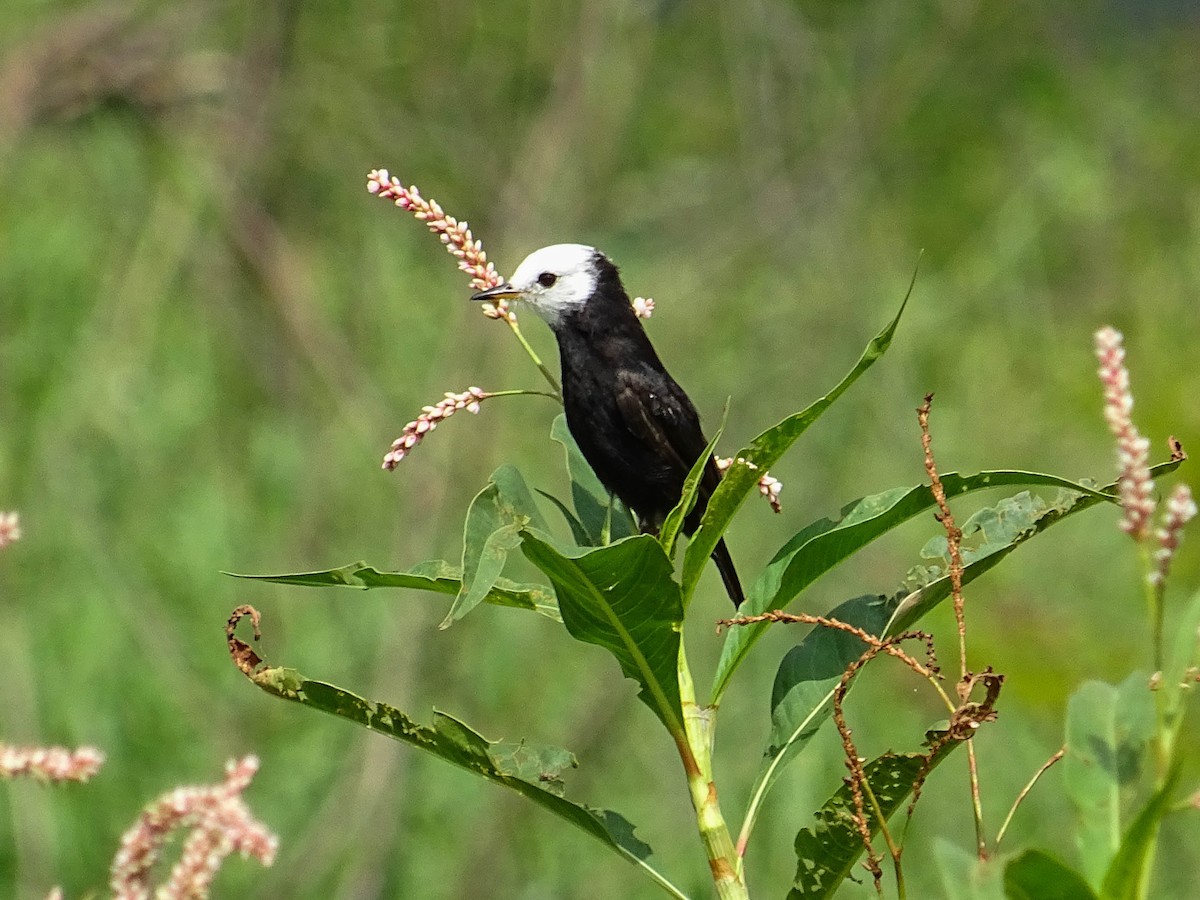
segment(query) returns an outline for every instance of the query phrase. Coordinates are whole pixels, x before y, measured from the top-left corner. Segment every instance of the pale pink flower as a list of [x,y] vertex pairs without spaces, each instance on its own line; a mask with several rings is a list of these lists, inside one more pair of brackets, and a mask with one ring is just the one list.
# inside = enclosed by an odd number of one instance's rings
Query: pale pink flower
[[23,748],[0,744],[0,777],[30,776],[36,779],[55,782],[70,781],[85,782],[98,772],[104,761],[104,754],[91,746],[84,746],[72,751],[61,747],[41,748],[37,747]]
[[[367,190],[383,199],[393,200],[395,205],[410,212],[438,237],[446,248],[458,261],[459,269],[471,276],[471,286],[476,292],[502,284],[502,278],[488,259],[480,241],[474,238],[467,223],[448,216],[436,201],[423,199],[415,185],[406,187],[385,169],[368,172]],[[510,308],[507,300],[501,299],[494,303],[483,303],[483,313],[490,318],[515,321],[515,315]]]
[[1180,483],[1168,498],[1161,527],[1155,532],[1159,542],[1159,548],[1154,555],[1154,569],[1148,576],[1152,585],[1159,586],[1164,584],[1169,573],[1171,564],[1181,539],[1184,526],[1197,515],[1197,507],[1188,485]]
[[[768,473],[764,473],[759,479],[758,484],[760,493],[769,503],[776,514],[782,511],[779,495],[783,488],[783,483]],[[727,458],[713,457],[718,468],[722,473],[734,463],[734,458]],[[736,461],[752,469],[758,469],[755,465],[747,460],[739,457]]]
[[1133,403],[1128,372],[1124,364],[1125,355],[1122,334],[1109,326],[1095,333],[1096,354],[1100,363],[1099,374],[1104,390],[1106,420],[1117,441],[1120,474],[1119,479],[1120,498],[1125,512],[1120,527],[1138,541],[1147,537],[1155,505],[1152,493],[1152,481],[1149,470],[1149,441],[1140,435],[1131,419]]
[[17,512],[0,512],[0,549],[20,539],[21,535],[19,523],[19,517]]
[[278,838],[253,817],[241,796],[259,767],[257,757],[247,757],[227,763],[225,783],[213,786],[179,787],[165,794],[145,808],[132,828],[123,836],[120,848],[112,864],[110,887],[117,900],[148,900],[152,895],[152,871],[172,833],[180,828],[189,830],[179,861],[174,866],[166,883],[153,894],[158,898],[195,898],[208,896],[208,888],[224,860],[232,852],[255,857],[264,867],[272,864],[278,848]]
[[478,414],[481,401],[491,396],[478,387],[473,386],[461,393],[447,392],[443,400],[432,406],[424,406],[421,414],[414,420],[405,425],[401,436],[394,441],[383,461],[383,468],[391,470],[421,442],[427,434],[435,429],[439,423],[452,415],[457,411],[464,409],[473,414]]
[[655,304],[654,300],[650,298],[637,297],[632,300],[632,304],[635,314],[639,318],[646,319],[650,318],[655,308]]

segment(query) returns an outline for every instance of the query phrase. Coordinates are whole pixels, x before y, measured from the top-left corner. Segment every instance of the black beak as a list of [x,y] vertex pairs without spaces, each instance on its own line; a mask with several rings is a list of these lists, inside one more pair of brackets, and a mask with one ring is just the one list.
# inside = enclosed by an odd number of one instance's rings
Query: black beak
[[473,294],[470,299],[473,302],[488,302],[500,299],[516,299],[520,297],[520,292],[507,282],[505,282],[491,288]]

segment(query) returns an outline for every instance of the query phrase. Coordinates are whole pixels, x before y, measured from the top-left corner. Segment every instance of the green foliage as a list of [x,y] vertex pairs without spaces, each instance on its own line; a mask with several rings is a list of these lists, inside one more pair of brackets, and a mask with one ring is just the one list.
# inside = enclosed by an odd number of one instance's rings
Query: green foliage
[[[465,281],[404,217],[360,193],[361,170],[389,164],[471,222],[502,272],[539,243],[580,238],[611,251],[631,288],[659,299],[649,328],[660,353],[713,423],[723,397],[733,395],[728,435],[755,435],[832,381],[904,283],[916,248],[927,248],[916,304],[882,378],[846,396],[773,472],[787,483],[782,517],[748,503],[729,540],[748,574],[791,534],[847,499],[918,480],[911,408],[924,390],[937,390],[944,456],[968,472],[1001,462],[1074,476],[1112,471],[1085,335],[1104,321],[1127,331],[1145,434],[1197,443],[1198,152],[1194,108],[1200,64],[1179,3],[1131,17],[1128,4],[761,3],[725,14],[682,3],[565,5],[378,4],[188,8],[151,0],[129,18],[120,4],[0,3],[0,66],[9,73],[0,114],[0,335],[0,509],[20,509],[26,536],[0,555],[2,740],[99,744],[110,763],[87,789],[4,791],[0,821],[0,895],[97,894],[119,833],[145,798],[251,749],[264,761],[251,803],[284,839],[271,871],[223,871],[213,895],[288,897],[547,895],[640,896],[642,883],[530,805],[482,801],[472,781],[425,755],[381,753],[375,736],[235,688],[212,631],[235,602],[265,610],[281,655],[410,709],[460,709],[490,734],[523,733],[533,705],[653,840],[667,870],[695,866],[695,836],[672,834],[677,808],[645,792],[646,776],[671,784],[659,747],[636,727],[596,731],[619,716],[624,700],[545,618],[509,615],[506,605],[558,614],[522,556],[461,627],[433,634],[463,580],[458,552],[467,502],[502,461],[519,461],[531,484],[572,499],[546,475],[563,452],[545,441],[546,404],[505,401],[445,426],[392,476],[375,465],[402,422],[445,390],[519,377],[500,327],[467,308]],[[1097,510],[974,583],[968,614],[985,651],[1002,643],[1009,678],[1000,736],[978,741],[997,783],[1018,784],[1051,748],[1067,692],[1086,677],[1121,680],[1140,641],[1131,568],[1111,510]],[[721,778],[730,804],[754,778],[770,683],[785,647],[779,633],[755,645],[723,703]],[[856,593],[889,593],[935,525],[915,521],[806,591],[804,603],[823,610]],[[781,894],[793,864],[789,840],[810,811],[807,768],[794,767],[788,795],[762,816],[747,865],[763,892]],[[415,602],[387,593],[312,592],[219,577],[219,568],[275,573],[362,557],[375,562],[329,573],[424,591]],[[1072,833],[1054,772],[1014,833],[1073,861]],[[1178,815],[1155,898],[1189,900],[1195,860],[1194,818]],[[919,823],[959,840],[961,790],[927,793]],[[926,716],[925,698],[886,687],[888,706],[871,731]],[[921,844],[910,849],[910,896],[944,895]],[[715,654],[707,598],[698,595],[689,649],[700,660]],[[1196,585],[1200,556],[1192,536],[1176,561],[1177,585]],[[614,509],[612,541],[636,530]],[[595,546],[610,515],[601,491]],[[810,768],[836,767],[815,744]]]
[[[854,815],[854,805],[850,785],[844,785],[814,815],[818,823],[797,833],[794,845],[798,861],[796,876],[787,900],[831,897],[842,885],[855,863],[864,854],[864,847]],[[863,765],[864,774],[885,821],[911,796],[915,783],[929,774],[957,745],[947,742],[936,751],[926,754],[885,754]],[[880,821],[874,804],[869,804],[865,813],[872,835],[878,833]]]
[[1064,763],[1064,776],[1069,796],[1077,812],[1077,842],[1085,873],[1092,884],[1098,888],[1120,846],[1122,836],[1121,809],[1123,795],[1136,785],[1143,772],[1147,748],[1154,729],[1153,701],[1148,689],[1149,674],[1135,671],[1118,687],[1095,681],[1086,682],[1073,696],[1068,706],[1066,733],[1068,753]]
[[1007,900],[1097,900],[1096,895],[1081,875],[1057,859],[1040,850],[1028,850],[1007,864],[1004,871],[1004,887]]
[[[343,586],[364,590],[372,588],[405,588],[459,596],[463,590],[462,569],[442,560],[431,560],[419,564],[404,572],[382,572],[361,561],[332,569],[303,573],[272,575],[256,575],[229,573],[238,578],[298,586],[317,587]],[[495,605],[533,610],[551,618],[560,618],[553,592],[543,585],[520,584],[498,577],[492,583],[483,599]]]
[[615,656],[624,674],[640,684],[639,696],[678,740],[683,736],[683,716],[676,674],[683,610],[678,585],[672,579],[672,567],[657,540],[647,534],[628,538],[606,547],[570,554],[555,549],[552,545],[529,532],[524,532],[522,547],[527,557],[549,577],[555,588],[565,627],[575,639],[604,647]]
[[416,747],[483,778],[513,790],[631,859],[643,862],[651,853],[650,847],[634,836],[634,826],[617,813],[574,803],[564,797],[565,786],[561,776],[578,765],[575,755],[559,747],[535,745],[527,742],[490,741],[453,716],[434,710],[432,725],[421,725],[391,705],[367,700],[329,684],[308,679],[293,669],[263,668],[252,679],[267,693],[342,718]]

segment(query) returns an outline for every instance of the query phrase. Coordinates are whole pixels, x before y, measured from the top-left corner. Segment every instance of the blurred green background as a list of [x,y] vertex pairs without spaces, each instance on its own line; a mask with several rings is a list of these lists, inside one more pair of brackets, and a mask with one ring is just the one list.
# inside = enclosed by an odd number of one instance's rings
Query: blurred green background
[[[669,876],[699,897],[711,890],[674,750],[610,659],[539,616],[487,607],[440,633],[446,601],[433,595],[292,589],[234,581],[219,572],[294,572],[365,559],[382,569],[459,555],[462,514],[492,468],[513,461],[541,488],[563,487],[547,399],[502,399],[448,423],[389,475],[378,461],[405,422],[448,389],[538,387],[538,376],[506,330],[466,302],[467,281],[418,222],[365,193],[365,172],[385,166],[471,224],[505,274],[531,249],[564,240],[594,243],[616,258],[630,291],[657,299],[649,334],[712,425],[731,397],[725,453],[833,386],[896,307],[923,247],[915,298],[892,351],[784,460],[784,514],[750,503],[729,536],[745,582],[794,531],[855,497],[923,479],[914,407],[935,390],[934,434],[942,470],[1014,467],[1109,480],[1115,455],[1101,416],[1091,333],[1106,323],[1125,331],[1140,426],[1163,459],[1168,433],[1200,448],[1200,3],[1186,2],[622,2],[98,3],[7,0],[0,14],[0,506],[21,511],[25,539],[0,555],[0,739],[15,743],[97,744],[109,754],[103,774],[86,786],[0,788],[0,897],[34,898],[60,883],[72,898],[102,887],[118,838],[142,804],[174,784],[216,780],[226,757],[254,751],[263,765],[247,799],[283,841],[273,869],[231,860],[216,883],[219,897],[654,897],[638,871],[535,807],[418,752],[259,693],[228,663],[221,627],[233,605],[250,601],[264,613],[266,657],[427,719],[434,704],[493,737],[559,743],[580,755],[568,794],[629,816]],[[1131,548],[1108,508],[1055,528],[968,591],[973,663],[1007,673],[1000,721],[979,736],[985,813],[992,833],[1028,775],[1061,744],[1065,698],[1086,677],[1118,680],[1146,662],[1147,631]],[[750,885],[763,897],[783,895],[794,871],[791,839],[845,773],[828,733],[791,769],[768,803],[749,856]],[[763,641],[724,702],[718,755],[726,815],[736,824],[761,751],[773,668],[796,636],[780,629]],[[940,712],[905,672],[883,663],[865,678],[849,713],[865,750],[913,749]],[[928,787],[907,852],[911,896],[940,896],[930,850],[935,836],[970,846],[964,762],[955,760]],[[901,529],[806,594],[807,609],[823,611],[852,594],[892,591],[938,526],[928,518]],[[1016,819],[1008,849],[1037,844],[1075,860],[1060,772],[1052,770]],[[1170,820],[1156,897],[1189,897],[1200,862],[1195,816]],[[688,642],[703,682],[720,645],[704,621],[728,612],[713,574]],[[1200,583],[1200,536],[1179,557],[1172,609]],[[549,360],[556,359],[550,334],[530,315],[524,330]],[[951,661],[949,609],[930,619]]]

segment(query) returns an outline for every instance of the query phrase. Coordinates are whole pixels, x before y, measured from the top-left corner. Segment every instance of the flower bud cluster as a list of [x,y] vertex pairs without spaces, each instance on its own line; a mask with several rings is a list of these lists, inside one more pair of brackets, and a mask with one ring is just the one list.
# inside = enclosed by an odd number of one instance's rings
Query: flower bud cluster
[[14,512],[0,512],[0,549],[20,539],[21,535],[18,513]]
[[1099,374],[1104,390],[1106,420],[1117,441],[1119,468],[1119,490],[1124,513],[1120,527],[1137,540],[1144,540],[1149,533],[1151,518],[1155,509],[1149,465],[1149,441],[1139,434],[1131,419],[1133,403],[1128,372],[1124,364],[1125,354],[1122,334],[1114,328],[1106,327],[1095,333],[1096,354],[1100,363]]
[[118,900],[148,900],[152,895],[151,876],[166,843],[176,829],[189,829],[180,857],[157,896],[184,897],[206,897],[212,881],[224,860],[232,852],[255,857],[264,867],[272,864],[278,848],[278,838],[253,816],[241,796],[258,770],[258,759],[252,755],[227,763],[225,783],[213,786],[179,787],[165,794],[145,808],[132,828],[126,832],[112,866],[110,886]]
[[28,776],[41,780],[57,782],[68,781],[85,782],[97,773],[104,761],[104,754],[92,747],[85,746],[72,751],[61,747],[39,748],[19,748],[0,744],[0,777]]
[[632,300],[632,304],[635,314],[638,318],[645,319],[650,318],[655,308],[655,304],[654,300],[650,298],[637,297]]
[[424,436],[435,429],[438,423],[449,417],[459,410],[465,410],[476,415],[480,408],[480,402],[490,396],[479,387],[472,386],[462,393],[447,392],[443,400],[434,405],[423,407],[422,413],[414,420],[405,425],[402,435],[394,441],[390,450],[385,456],[383,462],[383,469],[391,470],[423,440]]
[[[783,483],[768,473],[764,473],[759,479],[758,484],[760,493],[769,503],[774,511],[780,514],[782,508],[779,495],[783,488]],[[734,458],[727,458],[713,457],[719,470],[723,473],[735,462]],[[754,464],[743,458],[739,457],[736,461],[752,469],[758,469]]]
[[1162,523],[1156,533],[1159,543],[1159,547],[1154,556],[1154,568],[1148,576],[1151,584],[1157,587],[1164,584],[1169,573],[1171,564],[1181,539],[1184,526],[1197,515],[1197,505],[1193,498],[1189,487],[1185,484],[1178,484],[1168,499]]
[[[439,238],[448,251],[457,258],[459,269],[471,276],[471,285],[474,290],[484,290],[499,285],[503,280],[488,259],[480,241],[474,238],[467,223],[446,214],[436,201],[423,198],[415,185],[406,187],[385,169],[368,172],[367,190],[383,199],[393,200],[395,205],[410,212]],[[515,316],[506,300],[501,299],[494,303],[483,303],[483,312],[489,318],[515,321]]]

